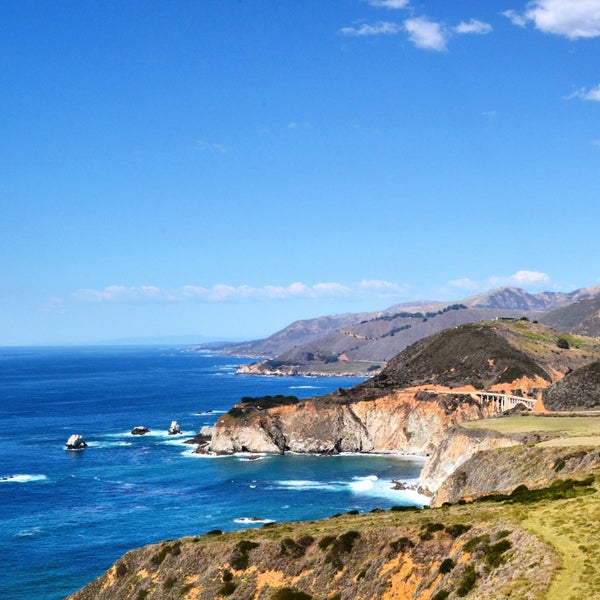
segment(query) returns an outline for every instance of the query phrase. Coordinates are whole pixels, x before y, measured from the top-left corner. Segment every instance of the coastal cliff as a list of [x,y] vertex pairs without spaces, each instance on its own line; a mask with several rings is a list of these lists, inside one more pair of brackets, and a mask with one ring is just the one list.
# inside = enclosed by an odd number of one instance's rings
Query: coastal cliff
[[329,399],[311,399],[292,405],[256,411],[246,416],[235,418],[228,414],[222,416],[215,426],[209,450],[216,453],[253,452],[282,453],[288,451],[307,453],[368,452],[395,452],[424,455],[432,453],[442,440],[446,430],[463,421],[483,418],[491,414],[491,409],[467,395],[453,396],[451,392],[437,394],[415,390],[396,391],[377,399],[351,402],[333,402]]

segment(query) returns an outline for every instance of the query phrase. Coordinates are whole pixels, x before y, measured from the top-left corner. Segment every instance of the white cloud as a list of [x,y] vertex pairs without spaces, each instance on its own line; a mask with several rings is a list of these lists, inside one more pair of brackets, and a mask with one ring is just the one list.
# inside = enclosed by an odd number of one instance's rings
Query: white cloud
[[450,281],[448,285],[454,288],[465,290],[474,290],[480,287],[479,283],[469,278],[463,278]]
[[348,36],[365,36],[388,35],[394,35],[400,33],[400,28],[397,24],[392,22],[383,21],[372,25],[364,24],[359,27],[347,27],[340,29],[339,33]]
[[446,47],[448,36],[442,25],[438,23],[431,21],[426,17],[416,17],[418,18],[407,19],[404,23],[404,27],[412,42],[419,48],[438,51],[444,51]]
[[42,308],[42,311],[46,313],[57,314],[63,314],[66,312],[66,308],[62,299],[58,297],[51,297]]
[[454,31],[459,34],[473,34],[484,35],[490,33],[492,30],[492,26],[476,19],[472,19],[468,22],[462,22],[454,28]]
[[268,285],[260,287],[245,285],[234,286],[223,284],[216,284],[210,287],[187,285],[174,289],[167,289],[154,286],[126,286],[114,285],[99,289],[82,289],[75,292],[72,297],[77,301],[92,303],[169,303],[190,301],[203,302],[218,302],[252,300],[278,300],[301,299],[336,298],[361,296],[388,297],[397,297],[405,293],[406,287],[391,282],[375,280],[364,280],[355,284],[347,285],[336,282],[326,282],[309,285],[297,281],[287,286]]
[[197,140],[196,143],[201,150],[206,151],[210,151],[222,153],[226,153],[227,149],[224,145],[216,143],[210,143],[203,140]]
[[289,123],[288,124],[288,129],[305,129],[310,127],[310,124],[307,122],[297,122],[293,121]]
[[566,99],[578,98],[591,101],[600,101],[600,84],[598,86],[589,90],[585,87],[581,88],[568,96]]
[[368,4],[372,6],[377,7],[392,9],[400,9],[404,8],[408,5],[410,0],[367,0]]
[[525,27],[527,23],[527,19],[522,15],[518,13],[514,10],[507,10],[501,13],[501,14],[509,19],[515,25],[521,27]]
[[521,270],[508,277],[502,277],[494,276],[489,279],[489,283],[493,286],[501,286],[512,285],[521,287],[547,285],[552,281],[548,274],[541,272],[525,270]]
[[528,22],[533,22],[536,28],[542,32],[562,36],[572,40],[584,38],[592,38],[600,36],[600,0],[534,0],[528,3],[524,15],[512,10],[501,13],[506,16],[516,25],[523,27]]

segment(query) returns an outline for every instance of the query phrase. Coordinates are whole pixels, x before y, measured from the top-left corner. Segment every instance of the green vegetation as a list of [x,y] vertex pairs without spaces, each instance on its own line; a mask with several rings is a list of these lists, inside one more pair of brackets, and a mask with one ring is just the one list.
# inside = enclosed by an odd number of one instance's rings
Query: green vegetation
[[312,596],[304,592],[298,590],[294,588],[285,587],[280,589],[271,596],[271,600],[312,600]]
[[299,399],[295,396],[274,395],[276,396],[267,395],[260,397],[242,397],[241,402],[229,410],[227,414],[235,418],[246,416],[257,411],[264,410],[275,407],[295,404],[299,402]]
[[254,541],[240,540],[237,544],[233,553],[230,559],[230,563],[233,568],[237,570],[244,570],[248,567],[249,561],[248,552],[258,547],[260,545]]
[[558,348],[565,349],[569,349],[570,347],[568,340],[563,337],[559,337],[557,340],[556,344]]
[[467,595],[475,586],[476,580],[479,575],[473,566],[474,565],[467,565],[463,572],[462,578],[456,591],[457,597],[463,597]]
[[530,433],[536,432],[559,433],[564,438],[580,436],[600,435],[600,417],[560,416],[543,416],[521,415],[467,422],[460,425],[465,428],[474,430],[489,429],[505,434]]
[[549,486],[535,489],[530,489],[525,485],[520,485],[510,494],[491,494],[479,497],[473,502],[501,502],[513,504],[529,504],[545,500],[554,500],[577,497],[583,495],[594,493],[596,491],[592,484],[594,481],[594,476],[592,475],[582,480],[567,479],[553,481]]
[[442,561],[442,562],[439,568],[439,573],[441,574],[445,574],[450,573],[455,566],[455,561],[451,558],[447,558]]

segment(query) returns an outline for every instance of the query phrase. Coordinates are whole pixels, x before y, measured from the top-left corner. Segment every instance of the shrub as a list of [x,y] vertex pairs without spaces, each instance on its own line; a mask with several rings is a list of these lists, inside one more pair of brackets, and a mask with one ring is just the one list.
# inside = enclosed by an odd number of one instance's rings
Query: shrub
[[319,548],[324,551],[325,550],[336,540],[336,536],[332,536],[330,535],[322,538],[318,543]]
[[504,553],[509,550],[512,546],[511,542],[505,538],[494,544],[489,546],[485,549],[486,553],[485,559],[488,565],[495,568],[499,566],[503,562],[504,558]]
[[232,581],[228,581],[223,584],[220,589],[218,593],[222,596],[228,596],[232,594],[238,586]]
[[149,590],[144,589],[140,589],[137,594],[136,599],[137,600],[145,600],[149,594]]
[[297,539],[296,542],[297,544],[306,548],[310,547],[314,542],[316,540],[310,535],[306,535]]
[[117,577],[122,577],[126,574],[128,570],[127,565],[123,562],[119,562],[116,567],[115,573]]
[[415,544],[407,537],[401,537],[396,541],[389,544],[392,550],[398,553],[401,552],[405,552],[410,549],[414,548]]
[[281,588],[274,593],[271,597],[272,600],[312,600],[312,596],[295,588],[285,587],[286,588]]
[[563,337],[559,337],[556,344],[558,348],[565,349],[569,349],[570,347],[568,340]]
[[439,573],[444,574],[446,574],[452,571],[452,570],[455,566],[455,564],[454,560],[450,558],[445,558],[442,562],[439,568]]
[[471,565],[467,565],[463,572],[461,580],[457,589],[456,593],[458,597],[463,597],[467,595],[475,586],[476,581],[478,574],[474,567]]
[[449,590],[443,589],[435,593],[431,598],[431,600],[446,600],[450,594]]
[[163,588],[166,589],[171,589],[177,581],[175,577],[173,576],[168,576],[163,583]]
[[303,556],[306,551],[306,547],[298,544],[291,538],[286,538],[281,541],[280,547],[282,556],[286,554],[294,558],[299,558]]
[[[223,531],[219,529],[215,529],[206,533],[206,535],[216,536],[221,535],[222,535]],[[193,540],[196,541],[196,540],[197,539]]]
[[457,538],[459,537],[471,529],[471,525],[461,524],[453,524],[445,528],[446,533],[453,538]]
[[237,570],[244,570],[248,567],[249,561],[248,552],[253,549],[259,546],[259,544],[255,542],[245,540],[241,540],[236,546],[236,548],[232,554],[230,561],[231,565]]
[[156,553],[151,557],[150,562],[155,566],[159,566],[163,562],[170,550],[170,545],[166,544],[161,549],[161,550]]
[[242,552],[246,553],[258,547],[259,543],[254,542],[245,540],[241,540],[236,546],[237,549]]
[[233,575],[230,570],[225,570],[222,575],[222,581],[225,583],[229,582],[233,580]]
[[488,533],[483,535],[475,536],[468,541],[463,545],[463,551],[471,553],[481,545],[484,545],[488,543],[490,539]]
[[325,559],[325,563],[331,563],[338,572],[344,568],[343,554],[351,552],[355,542],[360,536],[359,532],[355,531],[348,531],[337,538],[332,542],[331,547]]

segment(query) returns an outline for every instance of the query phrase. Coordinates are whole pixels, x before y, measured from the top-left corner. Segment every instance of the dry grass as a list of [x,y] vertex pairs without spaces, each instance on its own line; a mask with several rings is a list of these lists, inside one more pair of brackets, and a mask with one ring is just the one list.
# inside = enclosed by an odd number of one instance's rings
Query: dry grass
[[551,544],[562,559],[562,566],[557,572],[545,597],[549,600],[575,600],[600,598],[600,522],[597,517],[600,513],[600,494],[596,493],[589,496],[574,499],[543,503],[527,514],[522,523],[525,527]]
[[525,415],[521,416],[512,416],[499,418],[487,419],[465,423],[461,426],[470,429],[484,429],[493,430],[505,434],[516,434],[540,432],[559,435],[561,437],[573,437],[586,436],[591,437],[600,436],[600,416],[558,416]]

